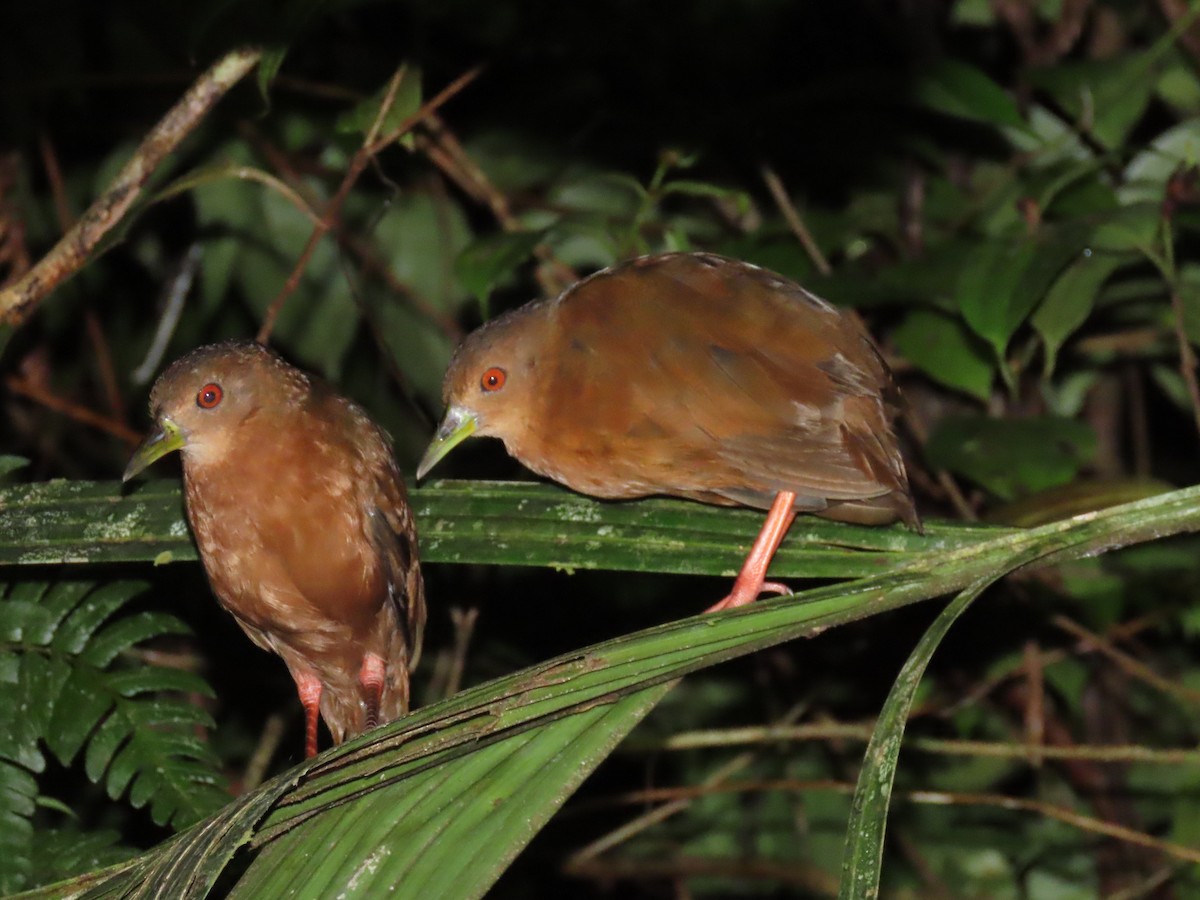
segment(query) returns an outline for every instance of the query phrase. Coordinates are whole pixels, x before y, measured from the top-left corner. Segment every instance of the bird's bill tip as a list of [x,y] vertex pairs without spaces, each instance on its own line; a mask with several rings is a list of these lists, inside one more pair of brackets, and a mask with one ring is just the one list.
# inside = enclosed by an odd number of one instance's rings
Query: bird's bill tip
[[158,425],[135,450],[123,474],[122,481],[127,482],[163,456],[183,448],[186,442],[180,429],[169,419],[163,418]]
[[478,423],[475,414],[452,405],[448,410],[443,420],[417,468],[416,478],[420,480],[446,455],[456,446],[475,432]]

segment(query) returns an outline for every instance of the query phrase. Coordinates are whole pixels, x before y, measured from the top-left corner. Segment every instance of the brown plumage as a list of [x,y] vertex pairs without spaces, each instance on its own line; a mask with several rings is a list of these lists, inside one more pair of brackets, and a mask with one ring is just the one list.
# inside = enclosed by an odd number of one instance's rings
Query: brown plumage
[[766,568],[797,510],[849,522],[881,525],[898,519],[920,528],[893,428],[900,400],[886,364],[860,323],[786,278],[751,265],[707,253],[679,253],[640,258],[594,274],[553,299],[535,301],[496,319],[470,335],[455,354],[444,380],[447,415],[418,471],[419,477],[465,436],[501,437],[510,453],[534,471],[584,493],[606,498],[672,495],[710,503],[772,509],[768,521],[730,596],[719,607],[750,602],[763,590],[786,590],[764,581]]
[[256,645],[279,654],[290,670],[306,712],[306,753],[316,753],[318,709],[337,743],[405,713],[409,702],[409,671],[417,662],[426,615],[413,519],[388,438],[358,406],[336,394],[324,381],[303,373],[257,343],[234,341],[202,347],[177,360],[160,377],[151,391],[150,407],[157,429],[131,459],[126,480],[174,448],[182,452],[187,514],[215,595]]

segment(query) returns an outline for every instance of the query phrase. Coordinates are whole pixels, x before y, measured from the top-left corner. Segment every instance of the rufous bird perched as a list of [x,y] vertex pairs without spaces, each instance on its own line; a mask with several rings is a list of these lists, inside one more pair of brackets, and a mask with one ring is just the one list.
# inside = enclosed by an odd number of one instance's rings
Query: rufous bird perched
[[743,606],[764,591],[788,592],[785,586],[764,581],[768,566],[797,511],[853,523],[884,524],[900,519],[915,530],[920,527],[892,424],[900,403],[889,369],[860,322],[790,280],[749,264],[707,253],[674,253],[640,258],[595,273],[553,299],[534,301],[493,320],[468,336],[453,357],[444,380],[445,417],[419,467],[418,479],[462,440],[472,435],[501,437],[509,453],[532,470],[580,492],[605,498],[671,495],[709,503],[770,509],[769,515],[728,596],[712,609]]
[[385,433],[358,406],[335,393],[324,381],[301,372],[261,345],[246,341],[232,341],[197,348],[172,364],[156,381],[149,400],[155,429],[134,454],[123,476],[126,481],[169,452],[181,451],[187,514],[214,594],[256,645],[281,655],[293,678],[306,714],[306,755],[316,755],[319,713],[337,743],[405,713],[409,703],[409,673],[419,658],[426,611],[415,528],[402,480]]

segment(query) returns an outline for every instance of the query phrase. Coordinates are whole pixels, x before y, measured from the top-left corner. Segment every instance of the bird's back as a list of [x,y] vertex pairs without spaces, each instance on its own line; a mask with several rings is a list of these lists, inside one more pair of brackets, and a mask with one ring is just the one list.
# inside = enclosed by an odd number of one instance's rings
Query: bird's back
[[536,416],[542,445],[528,445],[521,458],[533,468],[585,492],[613,498],[659,493],[766,508],[779,490],[797,492],[797,508],[869,524],[900,518],[915,526],[917,521],[892,425],[899,401],[888,369],[858,321],[785,279],[749,265],[706,254],[673,254],[636,260],[579,283],[546,310],[554,318],[554,344],[544,356],[552,367],[543,375],[547,387]]

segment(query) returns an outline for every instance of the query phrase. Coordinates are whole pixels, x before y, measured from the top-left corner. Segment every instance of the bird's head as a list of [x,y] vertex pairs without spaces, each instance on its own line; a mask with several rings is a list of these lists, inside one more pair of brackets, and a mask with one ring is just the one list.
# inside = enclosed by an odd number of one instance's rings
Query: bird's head
[[470,436],[493,436],[510,443],[521,436],[529,426],[539,393],[538,366],[550,327],[550,305],[535,301],[501,316],[469,335],[454,354],[443,381],[443,398],[446,405],[445,415],[418,467],[417,477],[421,478],[454,447]]
[[151,432],[133,454],[122,478],[128,481],[160,458],[176,450],[183,451],[191,462],[199,463],[224,458],[241,424],[274,405],[300,402],[309,390],[308,378],[261,345],[248,341],[229,341],[198,348],[172,363],[155,382],[150,395],[150,411],[154,422]]

